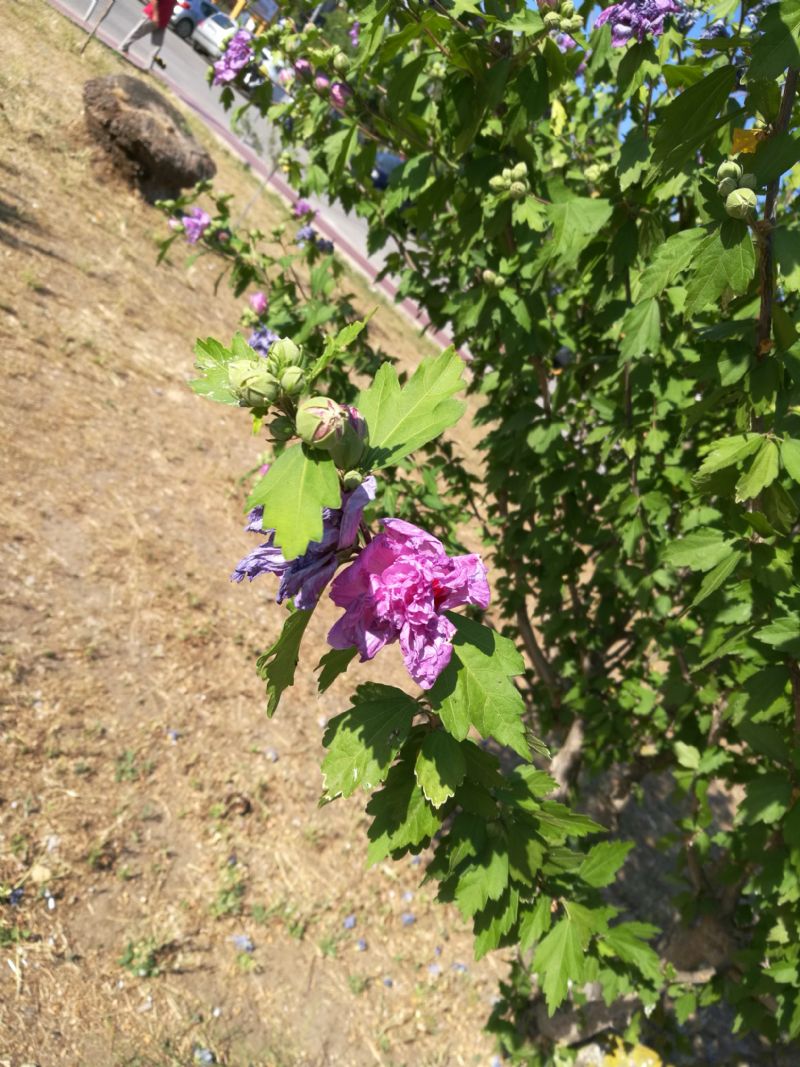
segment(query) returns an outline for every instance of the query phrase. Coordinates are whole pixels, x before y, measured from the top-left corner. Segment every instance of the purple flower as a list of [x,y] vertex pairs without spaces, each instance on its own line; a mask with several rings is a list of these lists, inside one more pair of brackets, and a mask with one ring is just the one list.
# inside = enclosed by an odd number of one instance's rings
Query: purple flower
[[357,920],[355,915],[351,914],[346,917],[343,921],[343,927],[348,930],[353,929],[356,925]]
[[259,506],[251,511],[246,529],[253,532],[263,532],[269,535],[267,541],[241,560],[230,578],[239,583],[246,577],[251,581],[260,574],[271,573],[281,578],[277,599],[278,604],[292,597],[298,609],[307,610],[314,606],[339,565],[338,554],[355,543],[363,511],[369,501],[375,499],[376,485],[375,477],[370,477],[354,490],[343,494],[341,509],[323,509],[323,533],[321,541],[309,543],[305,554],[290,561],[286,560],[278,547],[274,545],[274,529],[262,530],[263,508]]
[[359,39],[360,23],[356,20],[347,32],[353,48],[357,49],[359,45]]
[[19,906],[24,896],[24,888],[18,886],[10,891],[7,898],[7,903],[11,906]]
[[249,302],[251,309],[259,316],[264,314],[268,307],[268,300],[266,294],[262,291],[256,291],[250,295]]
[[398,639],[405,664],[412,678],[424,689],[430,689],[450,661],[455,627],[443,612],[465,604],[487,608],[490,596],[485,567],[477,555],[448,556],[441,541],[404,520],[385,518],[383,532],[376,536],[351,565],[337,577],[331,589],[331,599],[346,611],[327,635],[332,647],[342,649],[356,646],[363,661],[373,658],[383,646]]
[[254,944],[248,935],[234,935],[228,939],[234,944],[234,945],[238,951],[252,954],[255,948]]
[[556,38],[556,43],[559,49],[563,53],[569,51],[577,47],[577,43],[573,37],[565,33],[559,33]]
[[258,329],[252,333],[249,339],[249,345],[261,356],[266,357],[272,344],[279,339],[280,335],[265,326]]
[[240,29],[230,38],[225,53],[214,65],[214,72],[213,85],[219,85],[233,81],[239,72],[253,60],[254,53],[251,43],[252,35],[246,30]]
[[346,108],[347,102],[352,94],[352,91],[349,86],[341,82],[336,82],[331,86],[330,93],[330,99],[332,103],[338,110],[342,111]]
[[403,926],[408,927],[414,925],[416,921],[416,918],[412,912],[406,912],[401,915],[401,921]]
[[194,245],[200,240],[211,223],[211,218],[209,214],[198,207],[194,205],[190,210],[188,215],[182,216],[181,221],[183,224],[186,237],[188,243]]
[[383,978],[383,985],[387,988],[393,988],[393,982],[392,978],[387,976]]
[[357,941],[356,945],[357,951],[362,952],[367,951],[367,943],[365,939],[362,938]]
[[321,92],[327,91],[330,86],[330,79],[324,74],[317,74],[314,80],[314,85],[317,90]]
[[309,216],[314,217],[317,213],[308,200],[302,198],[297,200],[293,208],[293,212],[296,218],[300,219]]
[[332,254],[334,250],[334,245],[332,241],[324,238],[318,238],[316,242],[316,246],[319,251],[324,254]]
[[658,36],[663,32],[666,15],[682,13],[683,7],[674,0],[621,0],[621,2],[613,4],[602,11],[596,21],[595,26],[601,26],[608,22],[612,29],[612,44],[618,47],[623,46],[634,38],[641,44],[647,35]]
[[316,237],[316,231],[312,225],[308,224],[300,228],[296,235],[296,243],[302,246],[305,242],[310,241],[314,242]]
[[304,78],[309,78],[312,73],[312,65],[306,58],[300,58],[295,61],[294,66],[295,71],[298,76]]

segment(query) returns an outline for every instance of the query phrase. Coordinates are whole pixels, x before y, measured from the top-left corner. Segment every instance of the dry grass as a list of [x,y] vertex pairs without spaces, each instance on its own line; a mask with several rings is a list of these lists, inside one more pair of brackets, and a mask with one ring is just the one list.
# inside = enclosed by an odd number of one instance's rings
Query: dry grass
[[[489,1045],[481,1030],[503,960],[470,963],[471,939],[456,913],[433,904],[431,889],[418,889],[420,867],[387,865],[365,872],[363,797],[318,808],[321,721],[341,709],[347,684],[318,697],[311,672],[331,617],[324,608],[312,624],[298,687],[269,723],[251,661],[282,622],[267,585],[231,586],[226,576],[249,542],[240,529],[242,493],[235,476],[252,465],[256,447],[242,414],[200,402],[185,389],[195,334],[230,335],[240,312],[226,291],[212,300],[215,266],[206,260],[153,266],[162,217],[96,167],[83,131],[80,91],[84,79],[122,65],[95,45],[81,62],[78,31],[38,2],[6,21],[0,119],[0,252],[4,265],[0,317],[5,372],[1,425],[5,492],[0,503],[4,579],[0,633],[3,659],[0,707],[0,883],[25,891],[18,905],[0,904],[0,1061],[100,1065],[187,1064],[198,1047],[212,1049],[218,1062],[240,1065],[478,1064],[488,1061]],[[376,318],[379,344],[408,362],[423,351],[407,322],[383,305]],[[248,172],[214,145],[220,187],[249,198],[257,186]],[[265,231],[282,208],[267,195],[253,209]],[[39,72],[58,68],[58,110]],[[119,962],[129,944],[150,978]],[[400,677],[397,659],[386,654],[380,678]],[[251,937],[256,951],[242,954],[230,938]],[[398,916],[410,909],[418,921],[406,929]],[[358,925],[346,932],[342,919],[352,912]],[[376,303],[362,287],[359,306]]]

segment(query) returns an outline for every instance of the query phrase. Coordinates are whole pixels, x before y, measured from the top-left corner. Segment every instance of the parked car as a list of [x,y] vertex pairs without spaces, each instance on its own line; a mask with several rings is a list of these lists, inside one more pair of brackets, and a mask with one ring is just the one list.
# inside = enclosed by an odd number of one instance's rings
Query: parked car
[[218,12],[219,8],[208,0],[179,0],[170,18],[170,26],[180,38],[185,39],[190,37],[198,24],[204,19]]
[[393,171],[404,163],[403,159],[393,153],[380,150],[376,152],[375,165],[370,176],[374,186],[380,190],[385,190],[388,186],[391,175]]
[[198,23],[190,39],[195,50],[205,53],[215,60],[222,56],[226,40],[237,28],[236,22],[227,15],[220,12],[216,12]]

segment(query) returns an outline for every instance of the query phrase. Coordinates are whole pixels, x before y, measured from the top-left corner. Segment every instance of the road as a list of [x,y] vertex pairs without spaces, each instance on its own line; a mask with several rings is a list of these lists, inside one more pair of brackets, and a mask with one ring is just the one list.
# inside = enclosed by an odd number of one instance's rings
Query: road
[[[227,113],[219,101],[220,90],[208,84],[209,60],[195,51],[189,43],[168,29],[161,56],[167,66],[165,70],[155,69],[152,76],[162,81],[201,118],[210,129],[223,138],[229,147],[286,200],[290,202],[296,197],[280,173],[275,171],[275,159],[280,150],[279,140],[273,125],[251,108],[238,128],[231,129],[233,111]],[[321,234],[334,241],[338,252],[369,279],[375,288],[394,300],[397,285],[390,277],[375,283],[376,276],[383,266],[384,256],[380,253],[370,256],[366,252],[367,226],[356,214],[347,214],[336,204],[308,197],[319,212],[315,224]],[[107,47],[117,48],[130,29],[141,17],[142,4],[137,0],[115,0],[96,33],[97,41],[90,44],[89,48]],[[90,0],[48,0],[52,6],[88,32],[107,9],[108,0],[99,0],[89,25],[83,20]],[[139,67],[149,60],[150,48],[149,39],[144,39],[133,43],[128,58]],[[397,304],[414,322],[418,328],[429,325],[427,315],[411,301],[406,300]],[[429,329],[428,336],[444,347],[451,342],[447,332]]]

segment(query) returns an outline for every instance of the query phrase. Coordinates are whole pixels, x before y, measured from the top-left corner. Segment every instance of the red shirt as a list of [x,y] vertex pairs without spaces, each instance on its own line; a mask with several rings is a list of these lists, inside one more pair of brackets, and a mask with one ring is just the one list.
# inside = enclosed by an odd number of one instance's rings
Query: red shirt
[[178,0],[151,0],[146,5],[143,10],[144,15],[157,24],[159,28],[163,29],[167,27],[171,16]]

